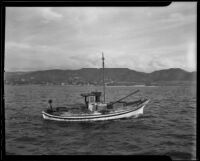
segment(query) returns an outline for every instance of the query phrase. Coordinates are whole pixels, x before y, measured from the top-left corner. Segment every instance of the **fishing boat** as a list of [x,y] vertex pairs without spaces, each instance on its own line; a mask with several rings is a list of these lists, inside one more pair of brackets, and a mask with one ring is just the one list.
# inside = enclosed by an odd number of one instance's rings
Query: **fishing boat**
[[145,98],[144,98],[134,101],[129,102],[123,101],[125,98],[129,97],[134,94],[135,94],[140,91],[138,90],[132,92],[126,96],[117,100],[117,101],[110,102],[106,102],[105,99],[105,91],[106,85],[105,87],[104,72],[104,57],[102,52],[103,80],[103,100],[102,102],[101,95],[102,97],[102,92],[95,91],[88,93],[82,93],[81,95],[84,99],[84,104],[80,104],[77,109],[77,107],[72,108],[66,107],[59,107],[53,108],[52,105],[52,100],[49,100],[49,106],[46,110],[42,111],[42,115],[44,119],[50,120],[61,121],[97,121],[110,120],[126,118],[133,117],[137,117],[142,114],[143,114],[144,110],[144,108],[149,101],[149,99]]

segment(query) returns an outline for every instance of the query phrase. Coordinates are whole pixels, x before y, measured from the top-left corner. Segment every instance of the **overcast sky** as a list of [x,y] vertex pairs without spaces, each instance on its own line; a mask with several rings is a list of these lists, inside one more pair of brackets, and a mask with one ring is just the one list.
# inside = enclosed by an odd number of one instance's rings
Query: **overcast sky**
[[5,53],[5,71],[25,71],[55,69],[76,69],[93,67],[97,68],[101,67],[101,53],[103,50],[105,57],[105,66],[111,68],[128,68],[139,71],[150,72],[157,70],[171,68],[181,68],[188,71],[196,71],[196,40],[197,34],[196,30],[197,2],[176,2],[166,7],[6,7],[6,30]]

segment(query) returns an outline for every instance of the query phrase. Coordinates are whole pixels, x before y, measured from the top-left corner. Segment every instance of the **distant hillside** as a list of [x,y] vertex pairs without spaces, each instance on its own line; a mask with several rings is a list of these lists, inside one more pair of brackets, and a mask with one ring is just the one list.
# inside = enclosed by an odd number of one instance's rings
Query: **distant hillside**
[[[75,70],[47,70],[43,71],[25,72],[5,72],[5,82],[8,84],[89,84],[102,84],[102,69],[92,68],[81,68],[83,69]],[[106,83],[113,83],[120,82],[124,83],[131,82],[129,83],[138,82],[149,83],[163,81],[195,81],[196,79],[196,72],[188,72],[178,68],[174,68],[156,71],[151,73],[138,72],[138,71],[131,70],[127,68],[106,68],[105,71],[105,77]]]
[[188,81],[195,80],[196,78],[196,72],[188,72],[183,70],[179,68],[171,68],[169,69],[161,70],[153,72],[150,75],[150,80],[153,81]]

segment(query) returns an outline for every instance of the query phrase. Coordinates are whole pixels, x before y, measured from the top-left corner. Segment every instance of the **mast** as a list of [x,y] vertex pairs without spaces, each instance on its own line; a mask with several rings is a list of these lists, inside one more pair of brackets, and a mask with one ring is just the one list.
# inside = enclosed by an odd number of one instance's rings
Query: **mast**
[[103,52],[102,53],[102,60],[103,74],[103,92],[104,104],[105,102],[105,83],[104,70],[104,60],[105,60]]

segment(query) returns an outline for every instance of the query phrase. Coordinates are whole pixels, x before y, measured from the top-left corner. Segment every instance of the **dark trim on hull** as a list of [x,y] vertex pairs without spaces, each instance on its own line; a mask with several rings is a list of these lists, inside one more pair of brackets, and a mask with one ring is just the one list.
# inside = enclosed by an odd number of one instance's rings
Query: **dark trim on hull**
[[119,113],[115,114],[105,114],[107,115],[103,114],[105,115],[102,114],[101,116],[87,117],[89,118],[85,117],[77,117],[79,116],[75,117],[63,117],[51,115],[45,112],[41,112],[48,117],[55,118],[55,119],[70,120],[87,120],[85,119],[90,120],[104,118],[114,117],[117,116],[125,114],[136,111],[144,106],[145,102],[149,101],[147,100],[145,101],[140,105],[139,104],[138,108],[124,112]]

